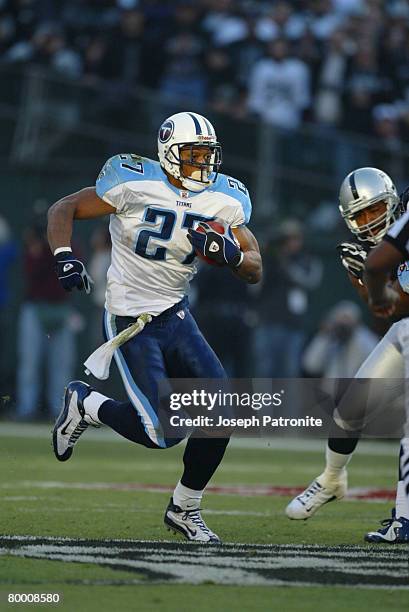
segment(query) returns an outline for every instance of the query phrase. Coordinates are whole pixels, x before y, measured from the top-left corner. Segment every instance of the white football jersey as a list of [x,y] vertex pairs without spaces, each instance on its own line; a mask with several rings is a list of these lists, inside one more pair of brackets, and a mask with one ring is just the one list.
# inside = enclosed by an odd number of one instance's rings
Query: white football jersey
[[173,187],[158,162],[131,154],[121,154],[107,160],[96,182],[97,195],[116,209],[116,214],[111,215],[110,228],[112,243],[112,257],[107,276],[106,308],[110,314],[135,317],[145,311],[156,316],[180,301],[186,294],[190,280],[197,271],[193,249],[187,237],[187,229],[196,227],[199,221],[220,218],[233,227],[248,223],[251,212],[251,202],[246,188],[240,181],[222,174],[218,176],[214,184],[199,193]]

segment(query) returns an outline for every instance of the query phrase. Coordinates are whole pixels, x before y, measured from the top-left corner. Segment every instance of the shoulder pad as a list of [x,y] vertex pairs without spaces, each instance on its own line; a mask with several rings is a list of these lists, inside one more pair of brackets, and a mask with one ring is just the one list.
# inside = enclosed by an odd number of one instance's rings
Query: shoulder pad
[[244,217],[244,224],[248,223],[250,218],[252,209],[251,200],[246,186],[239,180],[223,174],[220,174],[215,184],[215,190],[225,194],[235,199],[240,203]]
[[147,158],[143,158],[134,154],[119,154],[107,160],[96,181],[96,189],[97,193],[101,198],[108,191],[114,187],[127,182],[142,180],[153,180],[161,178],[158,173],[159,163]]

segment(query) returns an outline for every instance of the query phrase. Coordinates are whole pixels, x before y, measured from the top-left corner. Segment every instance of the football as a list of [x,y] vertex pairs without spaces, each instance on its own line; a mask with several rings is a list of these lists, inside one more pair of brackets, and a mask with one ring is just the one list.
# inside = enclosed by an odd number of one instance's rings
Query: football
[[[222,235],[225,231],[225,227],[220,223],[214,220],[212,221],[205,221],[213,230]],[[195,249],[196,254],[200,259],[204,261],[208,264],[218,267],[223,267],[222,265],[211,259],[207,257]],[[204,229],[199,226],[195,230],[201,233],[204,233]]]

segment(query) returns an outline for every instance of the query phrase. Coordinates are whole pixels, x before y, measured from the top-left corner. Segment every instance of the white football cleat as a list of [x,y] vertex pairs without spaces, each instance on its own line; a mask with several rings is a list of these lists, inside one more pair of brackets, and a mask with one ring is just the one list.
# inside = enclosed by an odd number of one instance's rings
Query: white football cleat
[[347,489],[347,470],[343,471],[338,479],[328,479],[323,473],[311,483],[309,487],[291,501],[286,508],[285,512],[288,518],[296,520],[304,520],[308,519],[315,514],[320,507],[332,501],[341,499],[345,496]]
[[81,435],[89,425],[100,426],[90,416],[85,413],[83,402],[88,395],[93,391],[93,388],[81,381],[73,381],[68,384],[65,392],[62,409],[56,421],[53,431],[53,447],[56,458],[60,461],[66,461],[71,457],[74,446]]
[[221,544],[220,538],[208,528],[200,514],[200,508],[185,510],[174,504],[171,498],[164,515],[164,522],[168,529],[175,533],[180,532],[186,539],[200,543],[217,544]]

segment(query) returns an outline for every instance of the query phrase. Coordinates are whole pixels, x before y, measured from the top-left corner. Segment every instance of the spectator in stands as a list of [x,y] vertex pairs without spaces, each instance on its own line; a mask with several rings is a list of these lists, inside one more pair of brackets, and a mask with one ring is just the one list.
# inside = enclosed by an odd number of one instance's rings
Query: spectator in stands
[[222,361],[227,372],[230,377],[250,377],[253,373],[252,363],[251,340],[255,320],[254,313],[250,305],[252,301],[250,291],[247,287],[243,290],[242,283],[227,271],[215,269],[208,265],[202,265],[199,272],[196,287],[198,292],[195,309],[195,313],[206,338]]
[[15,21],[11,15],[6,13],[0,14],[0,56],[4,54],[7,49],[15,42],[16,30],[16,25]]
[[342,118],[342,101],[343,91],[348,62],[351,53],[351,49],[345,32],[341,30],[336,30],[330,37],[324,51],[321,55],[321,59],[320,66],[318,70],[316,94],[314,108],[316,121],[321,124],[331,126],[336,126]]
[[21,306],[18,324],[18,359],[17,382],[17,399],[16,416],[22,420],[32,420],[45,413],[40,408],[41,391],[44,387],[42,383],[43,364],[47,375],[45,399],[50,413],[54,417],[60,412],[61,390],[68,380],[72,379],[75,359],[75,350],[72,308],[69,304],[69,296],[62,288],[55,275],[54,266],[54,259],[50,251],[43,227],[33,224],[24,231],[23,271],[25,288],[24,300]]
[[67,77],[78,78],[82,72],[82,59],[79,51],[70,47],[67,42],[66,38],[62,29],[59,25],[50,23],[44,23],[39,26],[30,40],[22,40],[15,43],[5,54],[5,59],[10,62],[29,62],[47,67],[60,73]]
[[[374,135],[371,117],[374,106],[409,99],[408,40],[409,4],[404,0],[317,0],[261,2],[245,0],[210,0],[167,3],[156,0],[62,0],[21,0],[17,2],[3,2],[0,13],[0,62],[36,63],[75,79],[83,77],[86,84],[98,84],[101,79],[115,83],[115,90],[106,86],[101,89],[101,106],[110,106],[121,98],[128,104],[127,90],[140,86],[159,91],[174,103],[189,101],[199,107],[208,103],[215,111],[227,112],[230,106],[235,117],[252,115],[272,124],[291,130],[310,120],[369,136]],[[222,88],[213,85],[227,67],[225,56],[215,54],[215,48],[229,52],[231,69]],[[351,165],[363,165],[362,158],[351,158]],[[264,44],[268,44],[268,57],[262,57]],[[247,89],[249,93],[246,111],[245,100]],[[162,51],[158,54],[158,40]]]
[[306,23],[316,38],[320,40],[328,39],[333,33],[337,29],[343,25],[344,19],[342,15],[334,10],[332,0],[314,0],[309,3],[309,10],[307,14]]
[[101,83],[102,79],[106,78],[105,67],[105,59],[108,53],[108,45],[106,40],[99,35],[91,38],[88,43],[84,51],[84,57],[83,74],[82,83],[90,85],[95,85]]
[[209,105],[217,112],[235,113],[233,109],[237,101],[238,89],[238,85],[231,77],[233,70],[231,59],[225,48],[212,48],[207,51],[204,62],[206,69],[206,95]]
[[163,99],[167,100],[174,103],[176,102],[193,104],[197,106],[205,103],[206,81],[203,62],[204,58],[204,49],[202,40],[200,36],[190,31],[183,31],[176,34],[169,39],[165,45],[165,66],[159,88],[159,92]]
[[379,66],[375,51],[371,45],[365,44],[360,45],[356,53],[352,58],[351,64],[348,71],[344,104],[343,122],[342,127],[347,130],[366,135],[371,134],[373,129],[371,111],[375,103],[383,98],[390,85],[389,80],[382,77],[380,73]]
[[397,106],[390,104],[382,104],[374,107],[372,114],[374,130],[379,146],[374,150],[372,166],[382,168],[399,183],[406,180],[407,175],[406,160],[398,154],[403,150],[403,143],[401,137],[402,129],[400,124],[401,114],[401,109]]
[[253,17],[246,19],[247,27],[247,31],[245,37],[224,47],[224,49],[229,55],[231,59],[231,67],[230,80],[233,73],[234,81],[244,86],[248,85],[251,71],[255,63],[264,56],[265,46],[256,32],[256,23]]
[[[144,39],[144,28],[145,20],[143,12],[138,10],[122,11],[120,22],[111,35],[104,47],[102,67],[104,77],[115,83],[115,88],[120,87],[120,91],[129,94],[136,85],[144,85],[147,73],[151,65]],[[156,61],[152,56],[152,62]]]
[[267,244],[263,254],[263,284],[257,301],[258,305],[259,324],[255,332],[255,347],[256,371],[259,377],[296,377],[300,375],[301,356],[305,337],[305,325],[309,310],[309,294],[319,286],[322,276],[322,262],[307,252],[304,245],[304,235],[301,223],[293,219],[287,219],[280,225],[277,235]]
[[269,42],[277,38],[282,38],[297,39],[303,35],[305,24],[305,17],[300,12],[296,11],[290,2],[284,0],[280,0],[268,8],[267,12],[258,19],[256,25],[256,34],[258,39],[265,42]]
[[277,39],[268,44],[268,52],[266,57],[256,62],[250,75],[248,108],[251,112],[264,121],[273,125],[291,130],[296,129],[301,124],[303,111],[310,105],[310,74],[309,67],[303,62],[290,56],[288,44],[285,39]]
[[303,368],[306,374],[312,377],[335,378],[352,378],[362,363],[378,343],[379,338],[361,322],[361,310],[354,302],[342,301],[333,307],[325,318],[318,333],[312,339],[306,348],[303,357]]
[[247,34],[247,27],[244,12],[240,10],[239,5],[235,0],[211,0],[209,3],[210,10],[205,13],[202,23],[204,29],[211,37],[211,44],[217,46],[222,46],[243,40]]
[[12,352],[10,348],[12,342],[11,323],[13,317],[11,299],[11,278],[10,273],[17,256],[17,244],[11,233],[11,231],[6,219],[0,216],[0,336],[1,340],[0,349],[0,413],[7,408],[7,403],[3,400],[9,396],[12,385],[12,378],[14,375],[12,361],[9,357]]

